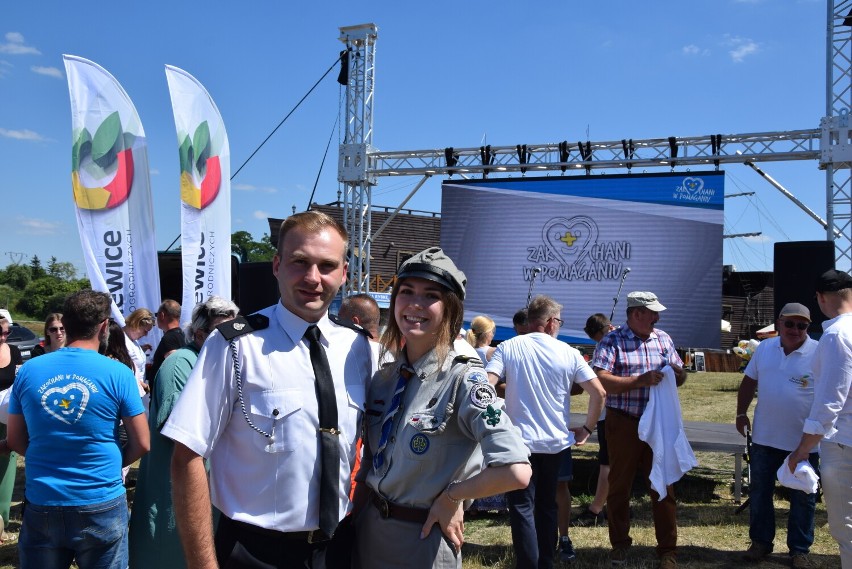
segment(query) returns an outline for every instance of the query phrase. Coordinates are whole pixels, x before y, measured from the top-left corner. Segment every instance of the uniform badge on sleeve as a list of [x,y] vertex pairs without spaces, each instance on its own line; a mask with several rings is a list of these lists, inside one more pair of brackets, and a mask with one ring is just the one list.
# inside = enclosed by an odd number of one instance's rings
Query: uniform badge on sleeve
[[497,396],[493,387],[487,383],[482,384],[475,384],[471,390],[470,395],[471,402],[478,408],[485,409],[496,402]]
[[488,381],[486,376],[483,372],[475,371],[468,374],[467,381],[474,383],[487,383]]
[[499,424],[501,419],[502,411],[498,409],[495,409],[492,405],[488,405],[487,408],[481,415],[487,424],[493,427]]
[[411,438],[410,443],[410,447],[411,451],[417,455],[422,455],[428,451],[430,444],[429,438],[425,435],[421,433],[417,433]]

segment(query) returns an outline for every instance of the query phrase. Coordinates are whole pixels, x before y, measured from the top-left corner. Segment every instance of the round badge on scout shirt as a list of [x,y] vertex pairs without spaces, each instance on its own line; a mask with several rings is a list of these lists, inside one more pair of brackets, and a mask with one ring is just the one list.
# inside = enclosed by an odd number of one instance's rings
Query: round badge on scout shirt
[[418,455],[421,455],[428,451],[430,444],[429,438],[425,435],[421,433],[417,433],[411,438],[410,443],[410,447],[411,451]]
[[490,384],[486,383],[484,384],[475,384],[471,390],[470,395],[471,402],[478,408],[485,409],[490,405],[496,404],[497,396],[495,390]]

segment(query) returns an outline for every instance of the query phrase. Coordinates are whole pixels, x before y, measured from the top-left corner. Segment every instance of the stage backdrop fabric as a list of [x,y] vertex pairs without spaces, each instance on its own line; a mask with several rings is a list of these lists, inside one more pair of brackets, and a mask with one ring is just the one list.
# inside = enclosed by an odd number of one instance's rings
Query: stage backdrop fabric
[[[160,304],[160,287],[147,155],[147,142],[141,122],[131,99],[112,75],[94,62],[73,55],[64,55],[71,105],[72,131],[72,186],[78,225],[87,272],[93,289],[110,293],[114,301],[113,316],[123,326],[125,317],[138,308],[147,308],[154,312]],[[161,333],[155,328],[142,342],[156,345]]]
[[666,307],[657,326],[670,334],[677,346],[719,348],[720,341],[721,290],[724,172],[685,173],[460,181],[446,180],[442,186],[441,246],[469,277],[464,319],[468,322],[479,313],[491,316],[498,325],[497,339],[512,337],[512,314],[526,305],[528,295],[547,294],[563,305],[561,339],[571,342],[590,343],[582,329],[588,316],[598,312],[610,316],[622,276],[626,275],[613,320],[617,326],[625,323],[626,296],[629,291],[653,291]]
[[177,133],[180,161],[181,243],[183,274],[183,293],[181,322],[184,326],[190,322],[193,306],[214,295],[231,300],[231,263],[230,156],[228,138],[219,110],[205,88],[190,74],[176,67],[166,65],[166,73],[172,104]]

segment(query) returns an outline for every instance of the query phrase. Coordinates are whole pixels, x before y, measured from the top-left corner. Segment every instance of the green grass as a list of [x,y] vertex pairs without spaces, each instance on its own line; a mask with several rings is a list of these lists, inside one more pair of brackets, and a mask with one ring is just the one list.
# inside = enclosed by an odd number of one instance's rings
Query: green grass
[[[676,485],[679,523],[679,560],[682,567],[693,569],[725,569],[745,566],[738,555],[748,547],[748,509],[736,515],[737,504],[733,501],[734,457],[719,453],[696,453],[700,465]],[[722,422],[734,422],[736,391],[742,376],[735,373],[691,373],[687,382],[679,391],[685,420]],[[514,566],[507,515],[491,514],[467,517],[462,565],[467,569],[477,569],[486,567],[509,568]],[[649,502],[642,484],[637,482],[633,504],[633,519],[631,533],[634,543],[626,569],[656,568],[655,542]],[[607,528],[572,528],[570,534],[578,553],[574,567],[593,568],[609,568],[609,545]],[[574,449],[574,479],[572,486],[575,512],[592,500],[597,475],[596,446],[591,445]],[[816,515],[816,541],[811,551],[813,559],[826,569],[840,567],[836,542],[829,536],[824,503],[818,503]],[[788,567],[786,540],[787,504],[780,490],[776,495],[776,515],[777,531],[774,554],[762,563],[748,566],[757,569]],[[23,462],[21,458],[9,531],[16,538],[0,547],[0,569],[17,567],[16,535],[20,528],[20,501],[23,497]],[[572,400],[572,411],[584,412],[589,400],[581,395]]]

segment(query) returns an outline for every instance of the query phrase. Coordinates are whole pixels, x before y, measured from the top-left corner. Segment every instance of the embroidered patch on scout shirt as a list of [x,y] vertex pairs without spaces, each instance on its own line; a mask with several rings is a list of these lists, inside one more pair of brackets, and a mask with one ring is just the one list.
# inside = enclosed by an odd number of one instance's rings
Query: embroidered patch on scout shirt
[[490,405],[494,404],[498,398],[493,387],[489,383],[484,384],[475,384],[470,393],[470,398],[473,405],[482,409],[486,409]]
[[482,373],[477,371],[473,371],[468,375],[467,380],[472,383],[487,383],[487,377]]
[[492,405],[488,405],[487,409],[481,414],[481,416],[489,426],[495,426],[499,424],[501,419],[502,411],[498,409],[495,409]]
[[418,430],[427,430],[433,428],[437,421],[433,414],[429,413],[413,413],[408,420],[408,424]]
[[429,438],[425,435],[421,433],[417,433],[411,438],[410,443],[410,447],[411,451],[418,455],[421,455],[428,451],[430,444]]

